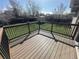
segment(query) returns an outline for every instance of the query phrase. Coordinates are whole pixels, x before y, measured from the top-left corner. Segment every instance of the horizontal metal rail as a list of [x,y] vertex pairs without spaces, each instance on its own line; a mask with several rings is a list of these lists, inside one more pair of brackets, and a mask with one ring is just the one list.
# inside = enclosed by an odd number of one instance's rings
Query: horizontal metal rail
[[[66,36],[74,38],[77,29],[75,29],[79,27],[79,24],[67,24],[67,23],[60,23],[58,22],[58,23],[57,22],[40,22],[40,21],[36,21],[36,22],[27,22],[27,23],[15,24],[15,25],[2,26],[6,29],[6,28],[12,28],[15,27],[18,28],[18,27],[24,26],[24,25],[27,25],[25,26],[27,28],[28,32],[25,32],[25,33],[21,34],[10,39],[14,39],[23,35],[25,35],[25,34],[30,34],[30,32],[36,31],[35,30],[39,30],[40,31],[40,29],[46,30],[51,32],[57,33]],[[16,32],[13,29],[11,29],[12,31],[11,32],[9,31],[13,36]],[[45,28],[46,26],[48,26],[48,25],[52,25],[48,27],[48,29]],[[21,29],[18,29],[18,33],[19,31],[23,31]],[[34,27],[36,27],[37,26],[37,29],[34,29]],[[43,24],[47,24],[47,25],[43,26]],[[34,23],[35,25],[33,25]],[[31,26],[32,24],[33,26]],[[56,26],[54,26],[55,24]],[[50,30],[48,30],[50,28]],[[32,30],[33,28],[34,30]],[[57,29],[57,31],[55,29]],[[35,26],[33,27],[33,26]],[[57,27],[57,26],[59,26]],[[61,31],[63,31],[61,32]],[[42,26],[42,27],[41,26]],[[51,28],[52,28],[52,29]],[[16,29],[15,29],[16,30]],[[25,30],[25,29],[24,29]],[[13,31],[14,31],[14,32]],[[70,32],[70,33],[69,33]]]

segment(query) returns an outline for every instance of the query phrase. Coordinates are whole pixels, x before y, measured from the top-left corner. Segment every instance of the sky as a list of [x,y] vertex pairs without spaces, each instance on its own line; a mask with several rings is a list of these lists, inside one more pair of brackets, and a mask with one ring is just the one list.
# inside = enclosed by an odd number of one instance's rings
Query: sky
[[[46,13],[50,13],[55,9],[58,7],[59,7],[59,6],[62,2],[64,5],[65,7],[66,5],[66,11],[64,11],[69,13],[70,11],[70,0],[31,0],[33,1],[38,5],[39,5],[41,12]],[[0,10],[6,10],[9,5],[10,7],[10,4],[8,0],[0,0]],[[27,0],[18,0],[21,5],[25,8],[26,6]]]

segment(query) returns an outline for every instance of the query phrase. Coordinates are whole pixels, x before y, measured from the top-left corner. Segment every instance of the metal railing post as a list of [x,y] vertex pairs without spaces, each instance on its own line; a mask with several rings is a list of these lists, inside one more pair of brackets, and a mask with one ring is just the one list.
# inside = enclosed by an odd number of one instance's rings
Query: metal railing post
[[77,34],[78,32],[79,26],[77,26],[74,33],[72,37],[72,40],[76,40],[75,37],[75,36],[79,34]]
[[57,41],[53,33],[52,34],[53,30],[53,22],[51,25],[51,33],[53,37],[55,40],[56,41]]
[[53,31],[52,32],[53,29],[53,24],[51,24],[51,34]]
[[40,21],[38,21],[39,28],[38,29],[38,35],[40,31]]
[[28,27],[29,35],[31,33],[30,30],[30,23],[28,21]]

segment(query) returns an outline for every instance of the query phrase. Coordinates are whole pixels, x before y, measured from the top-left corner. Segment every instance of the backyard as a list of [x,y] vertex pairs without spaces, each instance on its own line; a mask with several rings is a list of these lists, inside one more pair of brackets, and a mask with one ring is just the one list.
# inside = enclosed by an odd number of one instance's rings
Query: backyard
[[[6,33],[9,39],[11,40],[18,37],[29,33],[29,30],[27,24],[25,25],[17,26],[9,27],[5,28]],[[38,29],[38,25],[35,24],[31,24],[30,26],[30,30],[31,32],[37,30]]]
[[[52,24],[47,23],[41,24],[40,27],[41,29],[46,30],[50,32],[51,32],[51,28],[53,33],[54,32],[62,35],[63,34],[69,36],[71,36],[72,32],[72,31],[71,27],[63,25],[59,25],[55,24],[51,25]],[[4,28],[7,30],[5,30],[7,35],[10,40],[14,39],[20,36],[27,34],[29,34],[29,32],[28,25],[26,24],[24,25],[16,26],[8,27]],[[38,29],[39,29],[39,28],[38,24],[34,23],[35,24],[31,24],[29,25],[30,31],[31,32],[32,32]],[[52,29],[51,27],[52,26]]]

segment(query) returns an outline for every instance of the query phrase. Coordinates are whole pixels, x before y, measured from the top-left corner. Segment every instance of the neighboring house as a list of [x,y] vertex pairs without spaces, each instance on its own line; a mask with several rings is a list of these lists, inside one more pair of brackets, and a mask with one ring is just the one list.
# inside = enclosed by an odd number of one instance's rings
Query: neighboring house
[[41,15],[43,16],[39,16],[37,19],[38,21],[45,22],[45,16]]
[[65,15],[55,14],[50,15],[46,16],[46,20],[50,22],[59,23],[59,22],[62,23],[71,23],[72,21],[72,15],[69,14]]
[[73,13],[73,19],[72,24],[73,24],[77,23],[79,18],[78,19],[79,15],[79,0],[71,0],[71,6],[70,4],[71,10],[72,15]]
[[6,15],[2,13],[1,15],[0,13],[0,19],[1,23],[0,24],[5,25],[3,24],[8,24],[9,21],[8,20]]
[[77,16],[79,12],[79,0],[71,0],[71,5],[70,6],[71,8],[71,12],[75,14],[75,16]]
[[9,24],[9,23],[11,20],[11,18],[14,18],[13,12],[9,10],[8,10],[4,11],[4,13],[1,13],[0,16],[0,22],[1,20],[0,24],[4,25]]
[[[73,19],[72,24],[79,24],[79,0],[71,0],[71,6],[70,4],[72,15],[73,13]],[[77,32],[75,36],[75,39],[78,43],[79,41],[79,27],[75,27],[76,32]]]

